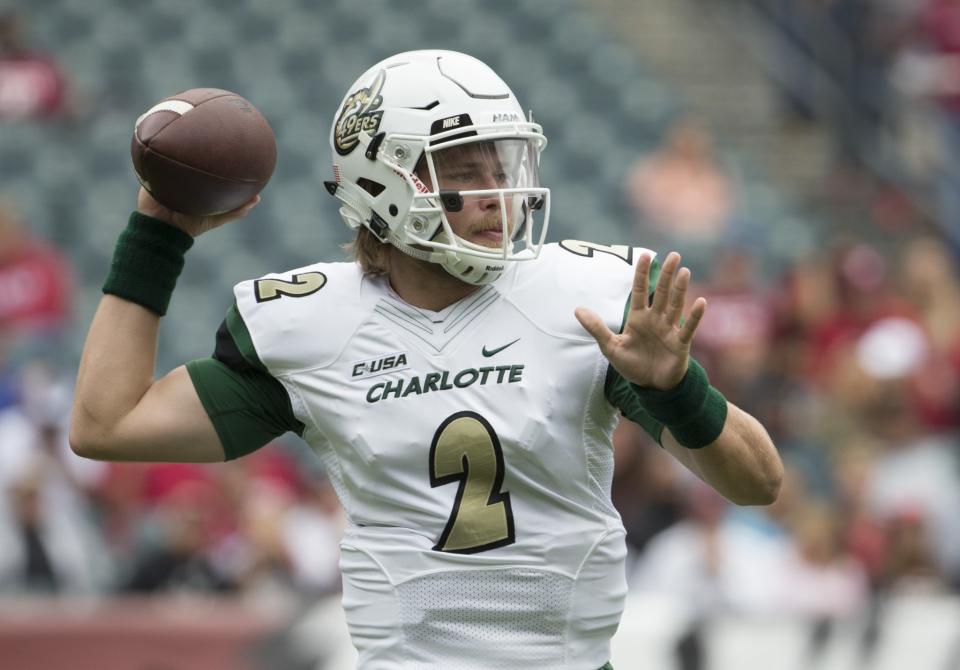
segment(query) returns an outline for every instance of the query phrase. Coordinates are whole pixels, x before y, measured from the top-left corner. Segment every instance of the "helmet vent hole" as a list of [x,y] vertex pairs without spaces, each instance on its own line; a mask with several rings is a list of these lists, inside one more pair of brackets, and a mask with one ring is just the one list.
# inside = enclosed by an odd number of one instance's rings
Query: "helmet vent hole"
[[390,204],[388,210],[391,216],[397,216],[399,210],[395,204]]
[[384,185],[369,179],[361,177],[357,179],[357,185],[375,197],[379,196],[385,189]]

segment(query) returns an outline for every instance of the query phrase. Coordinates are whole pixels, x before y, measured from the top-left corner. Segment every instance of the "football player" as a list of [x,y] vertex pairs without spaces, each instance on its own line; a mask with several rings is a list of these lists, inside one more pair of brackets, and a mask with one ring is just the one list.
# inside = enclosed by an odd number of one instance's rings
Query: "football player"
[[660,262],[650,250],[577,241],[544,244],[550,213],[550,191],[539,182],[539,157],[548,141],[498,75],[473,57],[446,51],[420,51],[395,55],[367,70],[347,92],[330,129],[334,178],[324,186],[339,201],[341,218],[357,232],[354,262],[319,263],[237,284],[212,357],[187,363],[157,381],[152,379],[159,318],[165,311],[187,249],[198,234],[247,214],[258,199],[225,216],[198,218],[170,212],[140,190],[138,208],[120,239],[81,361],[70,440],[78,454],[104,459],[212,461],[241,457],[288,430],[301,435],[323,461],[349,520],[341,545],[344,608],[362,668],[529,668],[591,670],[606,666],[626,595],[624,528],[610,500],[613,459],[610,436],[621,412],[641,425],[666,449],[732,502],[768,505],[777,495],[783,470],[775,448],[759,422],[725,400],[688,352],[707,305],[701,297],[684,313],[690,274],[673,252]]

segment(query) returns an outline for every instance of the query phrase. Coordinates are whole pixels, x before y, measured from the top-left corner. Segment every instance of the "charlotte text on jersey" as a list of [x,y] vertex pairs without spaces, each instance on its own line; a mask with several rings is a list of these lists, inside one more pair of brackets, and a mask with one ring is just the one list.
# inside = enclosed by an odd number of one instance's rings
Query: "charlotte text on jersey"
[[451,371],[433,372],[407,379],[402,378],[398,380],[381,382],[371,386],[366,395],[367,403],[374,403],[391,398],[404,398],[410,395],[419,395],[433,391],[442,391],[469,387],[479,381],[480,385],[492,384],[515,383],[521,382],[524,365],[520,364],[489,366],[477,368],[467,368],[451,375]]

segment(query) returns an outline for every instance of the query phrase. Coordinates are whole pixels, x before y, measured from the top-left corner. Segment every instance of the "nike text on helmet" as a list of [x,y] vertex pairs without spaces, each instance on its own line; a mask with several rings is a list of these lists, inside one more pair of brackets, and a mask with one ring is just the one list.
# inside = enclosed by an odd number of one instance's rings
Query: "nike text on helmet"
[[[326,183],[328,190],[341,201],[340,215],[350,228],[364,226],[380,239],[418,259],[436,262],[457,278],[473,284],[486,284],[500,276],[507,262],[537,258],[545,238],[549,219],[549,189],[539,186],[539,154],[547,143],[540,126],[527,119],[509,87],[488,66],[474,58],[457,52],[432,50],[401,53],[376,64],[356,81],[341,104],[330,133],[335,181]],[[486,232],[485,245],[455,235],[448,217],[465,210],[473,212],[469,234]]]

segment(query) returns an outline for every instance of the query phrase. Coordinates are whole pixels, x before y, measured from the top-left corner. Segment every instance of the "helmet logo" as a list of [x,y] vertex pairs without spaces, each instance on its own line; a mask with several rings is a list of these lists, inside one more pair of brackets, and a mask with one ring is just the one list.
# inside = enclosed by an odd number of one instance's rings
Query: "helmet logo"
[[385,81],[385,70],[381,70],[368,88],[362,88],[349,95],[344,104],[336,123],[334,137],[335,150],[341,155],[347,155],[357,146],[359,132],[364,131],[372,135],[379,127],[383,111],[379,109],[383,101],[380,93]]
[[[469,114],[464,113],[458,115],[436,120],[431,124],[431,134],[437,134],[456,129],[473,125],[473,122]],[[447,141],[461,137],[461,134],[454,137],[448,137],[442,141]],[[476,133],[472,131],[466,131],[463,136],[470,135],[475,135]]]
[[417,191],[422,194],[428,194],[431,192],[415,173],[410,173],[412,180]]

